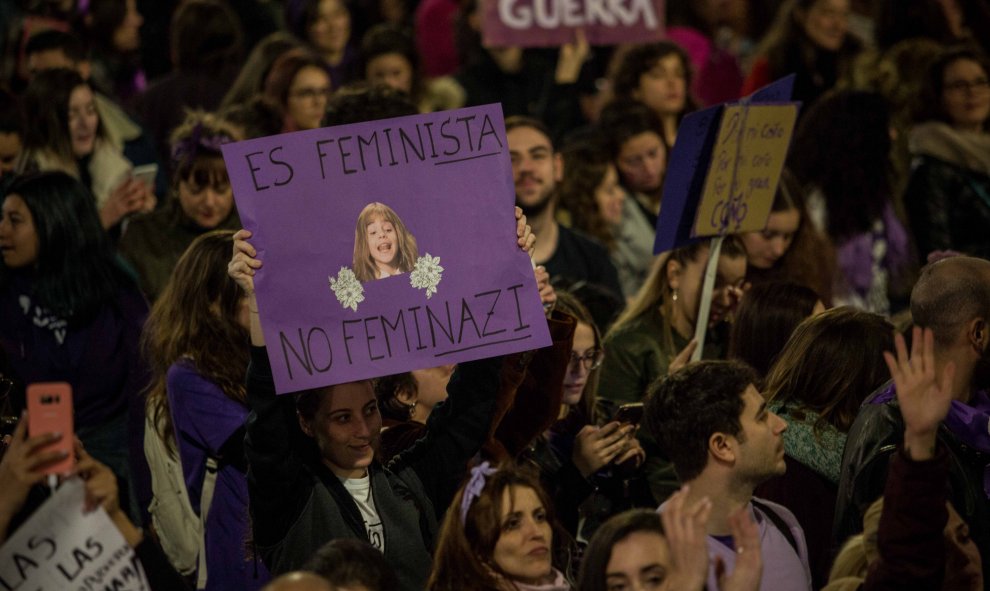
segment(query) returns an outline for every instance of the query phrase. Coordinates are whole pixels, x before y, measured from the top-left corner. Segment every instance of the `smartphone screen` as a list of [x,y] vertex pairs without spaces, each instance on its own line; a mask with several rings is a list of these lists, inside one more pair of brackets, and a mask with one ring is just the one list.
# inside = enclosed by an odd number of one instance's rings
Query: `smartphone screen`
[[643,403],[629,403],[619,407],[614,416],[613,420],[621,423],[637,425],[641,421],[643,414]]
[[141,165],[134,168],[131,173],[134,178],[140,180],[148,186],[153,189],[155,185],[155,179],[157,174],[158,168],[157,164],[152,163],[152,164]]
[[61,450],[67,453],[66,459],[50,466],[43,471],[47,474],[64,474],[72,470],[75,464],[72,391],[71,386],[63,381],[55,383],[37,383],[28,385],[26,393],[28,414],[28,437],[55,432],[63,434],[61,439],[43,448],[47,450]]

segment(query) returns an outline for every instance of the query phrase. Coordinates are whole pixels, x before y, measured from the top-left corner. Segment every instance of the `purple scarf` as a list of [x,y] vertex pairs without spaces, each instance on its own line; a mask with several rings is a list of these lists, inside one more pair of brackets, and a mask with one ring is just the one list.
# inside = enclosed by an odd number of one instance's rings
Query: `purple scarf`
[[[974,394],[969,404],[953,400],[944,423],[950,432],[964,444],[983,453],[990,453],[990,396],[986,390],[980,390]],[[881,404],[895,399],[895,388],[892,384],[873,400],[871,404]],[[986,495],[990,499],[990,464],[984,467],[983,489]]]

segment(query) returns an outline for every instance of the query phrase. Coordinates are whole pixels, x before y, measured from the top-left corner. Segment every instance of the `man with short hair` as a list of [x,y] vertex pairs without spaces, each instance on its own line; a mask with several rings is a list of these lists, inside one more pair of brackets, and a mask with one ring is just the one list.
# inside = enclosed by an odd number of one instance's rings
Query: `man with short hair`
[[[990,421],[990,396],[987,389],[990,384],[990,261],[964,256],[956,256],[926,265],[911,293],[911,311],[915,325],[933,331],[935,375],[954,372],[950,385],[953,401],[948,415],[939,428],[937,438],[947,449],[950,456],[949,501],[969,526],[970,535],[980,550],[984,574],[990,572]],[[843,456],[832,541],[837,548],[850,536],[862,530],[862,516],[868,506],[882,494],[890,458],[904,434],[904,421],[896,399],[897,393],[893,384],[888,382],[865,400],[849,433]]]
[[754,385],[758,378],[751,368],[737,361],[702,361],[694,363],[655,382],[646,401],[645,416],[647,426],[673,464],[679,477],[690,488],[684,505],[692,506],[707,497],[712,506],[707,528],[710,560],[708,589],[717,589],[716,563],[721,561],[729,572],[734,569],[735,557],[748,549],[734,547],[729,520],[731,515],[742,509],[748,511],[758,525],[763,565],[761,590],[811,590],[811,576],[803,531],[790,511],[780,505],[753,497],[753,491],[760,483],[785,472],[783,437],[788,424],[766,408],[766,402]]
[[33,77],[40,71],[58,68],[75,69],[84,79],[88,80],[91,73],[91,64],[83,42],[73,34],[51,29],[36,33],[29,38],[25,46],[25,56],[29,75]]
[[616,270],[605,247],[593,239],[574,230],[560,225],[556,220],[556,185],[563,176],[564,164],[561,155],[555,151],[547,127],[537,119],[516,116],[506,119],[507,139],[512,166],[517,205],[523,210],[535,234],[539,237],[534,254],[536,264],[545,266],[551,278],[563,277],[571,281],[582,281],[599,285],[621,298],[622,294]]

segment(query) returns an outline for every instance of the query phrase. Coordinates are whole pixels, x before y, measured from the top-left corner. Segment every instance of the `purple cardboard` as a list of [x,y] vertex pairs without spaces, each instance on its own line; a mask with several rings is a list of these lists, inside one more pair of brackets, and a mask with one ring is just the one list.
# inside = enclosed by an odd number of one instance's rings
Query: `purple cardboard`
[[[714,143],[717,138],[724,106],[732,103],[723,103],[689,114],[682,120],[678,130],[677,141],[671,150],[661,203],[661,210],[657,220],[654,255],[704,239],[692,237],[692,231],[700,200],[709,169]],[[790,102],[796,75],[790,74],[759,89],[741,101],[756,104]]]
[[[240,217],[263,264],[255,277],[259,307],[277,392],[284,393],[548,346],[551,342],[529,257],[516,246],[513,185],[501,107],[487,106],[297,132],[222,146]],[[389,210],[357,223],[362,211],[373,202],[387,205]],[[399,268],[403,273],[381,278],[375,257]],[[409,237],[414,238],[417,254],[413,255]]]
[[656,42],[664,38],[663,20],[665,15],[664,0],[481,0],[482,32],[485,45],[489,47],[504,47],[508,46],[531,47],[559,46],[574,41],[577,28],[583,30],[589,43],[595,45]]
[[654,249],[655,255],[698,240],[691,237],[692,228],[712,151],[712,146],[718,132],[722,109],[722,104],[686,115],[679,126],[677,140],[671,152],[661,200],[661,211],[658,217]]
[[790,102],[792,98],[794,82],[796,78],[796,74],[790,74],[775,81],[753,92],[747,99],[752,103],[777,103]]

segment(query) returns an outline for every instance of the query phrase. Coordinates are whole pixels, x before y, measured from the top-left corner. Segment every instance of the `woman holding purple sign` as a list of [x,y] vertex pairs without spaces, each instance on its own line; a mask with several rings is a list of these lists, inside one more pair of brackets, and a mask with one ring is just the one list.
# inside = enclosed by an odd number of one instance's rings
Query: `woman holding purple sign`
[[[325,542],[339,538],[364,539],[380,550],[399,575],[402,590],[424,589],[432,560],[431,553],[441,517],[453,497],[469,459],[481,448],[495,414],[496,396],[502,384],[519,383],[521,370],[499,358],[460,363],[448,386],[449,401],[432,412],[423,437],[414,447],[383,466],[375,454],[383,423],[370,380],[364,380],[305,391],[293,396],[277,396],[255,298],[253,276],[262,264],[249,240],[251,233],[243,229],[234,235],[234,253],[227,272],[247,294],[252,348],[246,388],[247,401],[251,411],[244,445],[251,475],[249,486],[254,542],[266,565],[276,574],[300,568]],[[521,217],[516,228],[519,246],[528,251],[536,241]]]

